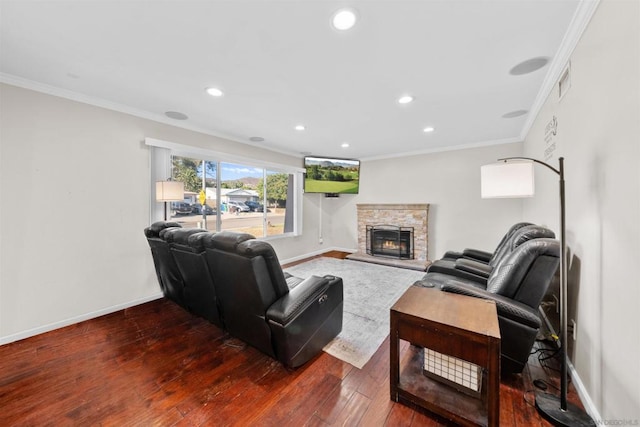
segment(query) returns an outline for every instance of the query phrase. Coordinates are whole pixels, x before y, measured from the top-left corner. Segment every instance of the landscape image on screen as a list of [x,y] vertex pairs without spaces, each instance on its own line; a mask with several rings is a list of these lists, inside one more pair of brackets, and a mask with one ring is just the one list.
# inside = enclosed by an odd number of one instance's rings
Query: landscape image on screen
[[314,157],[305,157],[305,164],[306,174],[304,191],[310,193],[338,193],[357,194],[359,189],[359,170],[360,162],[356,160]]

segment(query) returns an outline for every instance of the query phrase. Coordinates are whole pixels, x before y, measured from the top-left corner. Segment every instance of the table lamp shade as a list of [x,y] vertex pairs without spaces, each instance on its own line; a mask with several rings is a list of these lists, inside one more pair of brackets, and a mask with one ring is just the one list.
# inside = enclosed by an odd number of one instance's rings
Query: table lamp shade
[[481,198],[506,198],[531,197],[535,194],[534,187],[534,180],[533,163],[528,161],[514,161],[510,162],[502,162],[481,166]]
[[184,183],[176,181],[160,181],[156,183],[156,199],[158,202],[181,201],[184,199]]

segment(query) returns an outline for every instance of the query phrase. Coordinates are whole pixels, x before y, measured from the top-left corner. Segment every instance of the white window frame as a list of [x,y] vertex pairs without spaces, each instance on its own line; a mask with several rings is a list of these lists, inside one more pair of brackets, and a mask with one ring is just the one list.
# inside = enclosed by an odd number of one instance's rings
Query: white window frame
[[[236,163],[263,169],[263,177],[269,171],[293,174],[294,194],[293,217],[294,226],[293,231],[277,235],[257,237],[262,240],[269,240],[289,237],[302,236],[302,230],[303,182],[305,169],[292,166],[268,162],[260,160],[186,145],[152,138],[145,138],[145,145],[152,148],[150,156],[150,186],[151,190],[150,209],[150,223],[163,219],[162,204],[155,201],[155,182],[168,179],[171,175],[171,156],[179,156],[193,158],[217,163],[219,172],[220,163]],[[264,217],[266,221],[266,211]]]

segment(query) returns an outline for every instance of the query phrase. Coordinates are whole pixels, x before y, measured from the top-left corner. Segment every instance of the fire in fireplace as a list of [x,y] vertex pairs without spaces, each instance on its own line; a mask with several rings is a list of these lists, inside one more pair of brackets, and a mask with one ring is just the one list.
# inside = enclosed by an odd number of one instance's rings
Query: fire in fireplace
[[401,227],[390,225],[380,225],[370,226],[366,226],[367,248],[368,255],[391,257],[401,259],[414,259],[413,240],[413,227]]

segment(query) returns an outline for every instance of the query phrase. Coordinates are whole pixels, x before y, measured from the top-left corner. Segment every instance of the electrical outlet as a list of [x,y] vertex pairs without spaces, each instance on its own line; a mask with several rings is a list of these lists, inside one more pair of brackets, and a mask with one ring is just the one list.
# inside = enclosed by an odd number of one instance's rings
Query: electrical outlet
[[572,335],[574,342],[577,338],[577,324],[575,320],[571,319],[570,322],[569,330],[572,332]]

